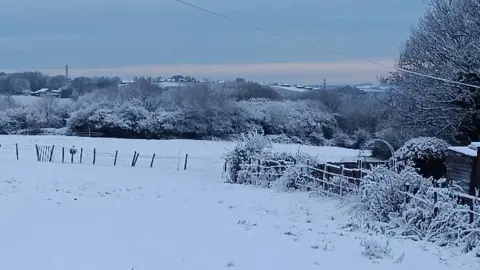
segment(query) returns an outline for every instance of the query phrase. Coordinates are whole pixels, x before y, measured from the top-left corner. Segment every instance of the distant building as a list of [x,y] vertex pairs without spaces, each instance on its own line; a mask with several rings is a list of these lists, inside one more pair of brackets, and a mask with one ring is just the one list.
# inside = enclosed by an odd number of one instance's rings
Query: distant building
[[32,92],[32,94],[30,95],[39,97],[44,96],[51,96],[58,97],[61,95],[62,91],[62,89],[55,89],[43,88],[36,91]]
[[123,80],[117,85],[120,87],[128,85],[134,82],[133,80]]

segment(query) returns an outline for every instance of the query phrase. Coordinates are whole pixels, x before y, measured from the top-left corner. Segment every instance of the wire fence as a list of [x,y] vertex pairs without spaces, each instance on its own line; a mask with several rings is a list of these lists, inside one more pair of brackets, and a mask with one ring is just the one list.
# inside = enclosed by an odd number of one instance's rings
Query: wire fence
[[[357,168],[346,168],[346,166],[352,166],[351,162],[343,163],[313,163],[309,160],[304,161],[290,160],[249,159],[246,163],[241,165],[241,170],[244,177],[252,182],[259,181],[270,184],[284,177],[294,181],[289,186],[298,188],[300,187],[309,191],[316,191],[330,196],[343,197],[350,193],[359,191],[361,185],[367,181],[371,184],[378,184],[366,179],[365,177],[373,166],[382,164],[378,162],[367,162],[362,164],[359,160]],[[475,196],[464,193],[451,190],[446,191],[448,186],[446,182],[441,183],[435,182],[433,188],[431,188],[432,198],[428,201],[417,196],[416,190],[406,184],[400,192],[407,197],[407,202],[413,200],[421,200],[433,208],[435,215],[439,212],[441,205],[438,204],[441,196],[449,196],[459,204],[468,205],[468,210],[463,210],[468,216],[468,222],[472,223],[480,221],[480,198]],[[227,163],[223,169],[228,170]]]
[[0,159],[9,160],[25,160],[41,162],[71,164],[78,164],[102,166],[136,167],[151,168],[159,168],[168,170],[187,171],[198,171],[221,170],[224,160],[220,157],[212,157],[196,155],[191,155],[178,151],[175,153],[164,154],[152,152],[153,153],[142,153],[135,151],[130,153],[122,150],[108,151],[104,151],[100,148],[93,147],[85,148],[77,148],[54,145],[29,145],[14,143],[16,144],[4,144],[0,145]]

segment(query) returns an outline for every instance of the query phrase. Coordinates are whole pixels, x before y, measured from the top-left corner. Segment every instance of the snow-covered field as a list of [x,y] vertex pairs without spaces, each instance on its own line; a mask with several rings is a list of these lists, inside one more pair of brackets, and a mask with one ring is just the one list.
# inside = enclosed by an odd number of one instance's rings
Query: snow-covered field
[[[224,161],[222,157],[226,150],[234,147],[234,143],[230,142],[199,141],[189,140],[165,140],[161,141],[151,140],[140,140],[96,138],[61,136],[0,136],[0,159],[15,159],[15,144],[18,144],[20,160],[36,160],[36,154],[35,145],[55,146],[53,160],[61,163],[62,147],[65,147],[65,160],[70,161],[69,150],[74,146],[78,152],[74,157],[75,162],[79,161],[80,151],[83,147],[83,163],[91,164],[93,160],[93,151],[96,150],[96,164],[109,166],[113,164],[115,153],[118,149],[118,160],[117,165],[126,165],[130,164],[135,151],[140,154],[137,165],[139,167],[149,167],[154,152],[156,156],[154,163],[154,168],[171,169],[176,170],[178,163],[183,167],[185,157],[188,153],[188,168],[202,170],[207,167],[216,166],[222,168]],[[274,144],[274,150],[293,153],[300,151],[329,162],[357,161],[360,155],[369,155],[370,151],[362,151],[333,147],[319,147],[294,144]]]
[[[30,106],[34,105],[39,102],[40,102],[42,98],[41,97],[31,96],[12,96],[12,97],[19,105],[26,106]],[[74,102],[70,99],[62,98],[58,98],[57,100],[59,104],[59,105],[64,106],[72,105],[73,103]]]
[[[383,237],[351,231],[347,227],[349,216],[336,200],[322,197],[310,198],[306,193],[284,193],[246,186],[224,184],[221,179],[222,167],[221,156],[232,143],[178,140],[170,141],[150,141],[44,136],[0,136],[2,168],[0,179],[0,269],[70,270],[85,269],[94,270],[207,269],[292,269],[342,269],[403,269],[480,269],[478,259],[460,252],[423,243],[394,239],[389,240],[390,251],[381,259],[369,258],[365,253],[373,240],[384,246],[388,240]],[[139,167],[81,164],[60,164],[56,153],[55,163],[35,162],[34,143],[72,146],[88,149],[96,148],[106,152],[118,150],[127,153],[134,151],[171,155],[175,156],[178,151],[199,157],[191,162],[196,169],[176,171],[175,166],[149,168],[145,165]],[[352,153],[336,149],[305,147],[306,151],[322,152],[327,156],[344,158]],[[9,146],[19,143],[19,160],[14,159]],[[298,151],[298,146],[276,145],[276,149]],[[131,160],[130,155],[125,155],[125,165]]]

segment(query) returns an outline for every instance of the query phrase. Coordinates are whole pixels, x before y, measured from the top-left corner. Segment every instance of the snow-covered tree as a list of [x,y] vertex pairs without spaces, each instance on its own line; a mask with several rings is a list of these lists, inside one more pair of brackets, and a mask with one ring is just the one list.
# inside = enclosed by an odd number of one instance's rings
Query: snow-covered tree
[[429,76],[480,86],[480,15],[480,0],[431,0],[430,7],[414,29],[401,49],[400,55],[396,67],[427,75],[421,76],[401,71],[394,72],[385,81],[393,85],[391,104],[393,108],[390,124],[399,129],[407,128],[411,131],[416,131],[428,136],[442,137],[453,141],[466,142],[479,139],[480,129],[480,89],[451,83],[431,78]]

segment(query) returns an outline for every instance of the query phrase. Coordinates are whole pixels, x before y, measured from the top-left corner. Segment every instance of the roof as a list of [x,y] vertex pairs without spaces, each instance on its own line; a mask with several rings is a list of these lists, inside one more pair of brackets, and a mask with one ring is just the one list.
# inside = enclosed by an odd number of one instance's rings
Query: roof
[[480,142],[473,142],[468,146],[463,146],[449,147],[448,149],[451,151],[459,153],[465,155],[475,157],[477,156],[477,150],[480,146]]
[[43,93],[49,91],[49,88],[43,88],[41,89],[34,92],[35,93]]
[[471,149],[467,146],[462,146],[460,147],[449,147],[448,150],[465,155],[469,156],[476,157],[476,151]]

